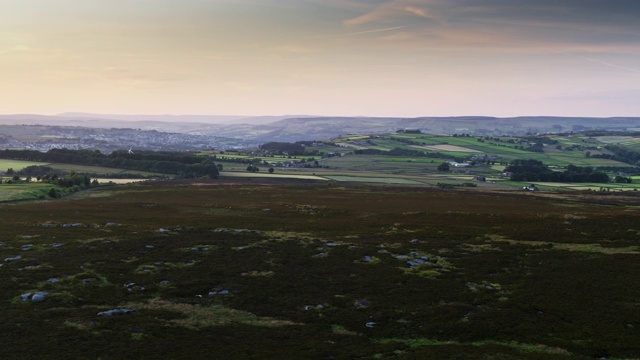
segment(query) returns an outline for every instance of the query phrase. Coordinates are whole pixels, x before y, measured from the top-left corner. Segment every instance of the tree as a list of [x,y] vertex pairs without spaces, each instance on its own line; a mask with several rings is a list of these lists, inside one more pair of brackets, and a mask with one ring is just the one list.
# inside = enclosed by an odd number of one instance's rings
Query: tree
[[268,171],[271,175],[274,171],[274,170],[271,166],[268,170]]
[[444,162],[438,166],[437,169],[438,171],[442,171],[445,172],[450,170],[450,167],[448,163],[446,162]]

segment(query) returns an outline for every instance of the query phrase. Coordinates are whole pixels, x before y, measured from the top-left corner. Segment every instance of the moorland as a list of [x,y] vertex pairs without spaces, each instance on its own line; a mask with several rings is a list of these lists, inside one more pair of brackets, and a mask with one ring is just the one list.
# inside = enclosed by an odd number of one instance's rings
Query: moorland
[[0,281],[2,309],[0,357],[7,359],[132,358],[363,359],[499,359],[632,359],[640,357],[638,337],[640,325],[640,288],[637,283],[640,229],[637,209],[640,199],[636,192],[522,192],[491,190],[342,185],[337,183],[273,182],[193,179],[149,182],[84,190],[62,200],[3,204],[0,208]]

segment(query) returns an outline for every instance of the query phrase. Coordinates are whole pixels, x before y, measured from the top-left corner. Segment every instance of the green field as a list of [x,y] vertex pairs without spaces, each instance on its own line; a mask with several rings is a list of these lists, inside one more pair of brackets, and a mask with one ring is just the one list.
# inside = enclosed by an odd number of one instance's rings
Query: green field
[[34,183],[20,184],[7,184],[3,182],[0,186],[0,202],[22,200],[47,199],[49,198],[48,193],[51,188],[56,186],[49,184]]
[[29,166],[39,166],[50,165],[45,163],[25,161],[0,159],[0,171],[4,172],[9,169],[13,169],[14,171],[18,171],[23,169]]

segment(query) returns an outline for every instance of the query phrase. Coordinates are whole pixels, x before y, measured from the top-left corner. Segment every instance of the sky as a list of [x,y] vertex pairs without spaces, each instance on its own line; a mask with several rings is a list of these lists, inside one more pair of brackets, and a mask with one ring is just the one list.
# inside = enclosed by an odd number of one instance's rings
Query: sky
[[0,114],[81,112],[129,114],[294,115],[378,116],[408,117],[481,115],[502,117],[530,115],[567,116],[640,116],[640,0],[129,0],[0,0]]

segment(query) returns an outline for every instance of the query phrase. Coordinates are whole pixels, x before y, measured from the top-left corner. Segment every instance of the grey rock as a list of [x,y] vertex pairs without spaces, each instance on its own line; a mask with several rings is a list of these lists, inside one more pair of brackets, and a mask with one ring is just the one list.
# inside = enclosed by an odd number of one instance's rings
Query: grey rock
[[124,308],[120,309],[113,309],[97,313],[98,316],[108,316],[123,315],[127,315],[131,314],[136,310],[127,308]]
[[407,260],[407,264],[413,267],[414,266],[419,266],[425,263],[425,261],[421,259],[413,259],[408,261]]
[[45,300],[46,295],[48,295],[48,292],[39,291],[41,292],[37,292],[31,297],[31,301],[34,302],[41,302]]

